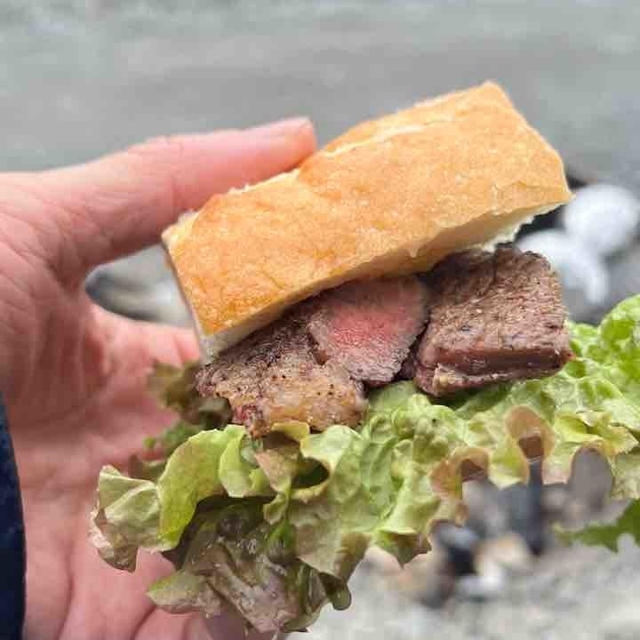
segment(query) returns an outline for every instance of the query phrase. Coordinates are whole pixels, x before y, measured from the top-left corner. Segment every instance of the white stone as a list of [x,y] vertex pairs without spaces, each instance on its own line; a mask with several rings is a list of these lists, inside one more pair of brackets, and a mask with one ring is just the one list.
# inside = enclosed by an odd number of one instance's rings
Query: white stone
[[562,215],[562,222],[569,235],[580,240],[594,252],[603,257],[616,252],[632,243],[640,222],[640,200],[629,190],[623,187],[607,184],[593,184],[578,190],[573,200],[567,204]]

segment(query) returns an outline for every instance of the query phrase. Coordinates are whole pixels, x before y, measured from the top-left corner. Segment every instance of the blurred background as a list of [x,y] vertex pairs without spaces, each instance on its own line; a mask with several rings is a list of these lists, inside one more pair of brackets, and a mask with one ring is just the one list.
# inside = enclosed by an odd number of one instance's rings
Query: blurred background
[[[638,238],[640,167],[640,3],[634,0],[349,1],[260,2],[221,0],[0,0],[0,171],[39,169],[83,161],[155,135],[251,125],[301,113],[314,119],[321,144],[357,121],[412,104],[419,99],[493,78],[505,86],[517,106],[563,155],[577,197],[566,209],[522,231],[519,244],[547,255],[564,279],[569,309],[576,320],[595,321],[617,301],[640,290],[640,245]],[[614,514],[620,507],[606,502],[609,474],[596,455],[584,455],[577,463],[569,487],[542,487],[534,480],[531,486],[500,492],[480,483],[467,483],[470,523],[464,529],[440,528],[434,552],[400,572],[386,556],[372,552],[353,578],[354,602],[350,613],[325,612],[307,637],[316,640],[333,638],[418,639],[428,634],[448,639],[640,638],[640,551],[626,543],[618,556],[604,550],[558,547],[549,531],[552,521],[575,527],[585,520]],[[88,290],[104,306],[133,317],[186,324],[188,320],[158,247],[96,270],[88,280]]]

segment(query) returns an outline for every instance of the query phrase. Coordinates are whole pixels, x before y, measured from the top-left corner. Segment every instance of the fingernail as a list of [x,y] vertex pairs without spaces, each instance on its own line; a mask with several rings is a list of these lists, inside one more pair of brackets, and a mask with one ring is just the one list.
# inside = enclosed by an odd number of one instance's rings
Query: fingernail
[[291,137],[312,126],[310,120],[306,117],[296,117],[285,119],[252,128],[251,131],[260,136],[270,138]]

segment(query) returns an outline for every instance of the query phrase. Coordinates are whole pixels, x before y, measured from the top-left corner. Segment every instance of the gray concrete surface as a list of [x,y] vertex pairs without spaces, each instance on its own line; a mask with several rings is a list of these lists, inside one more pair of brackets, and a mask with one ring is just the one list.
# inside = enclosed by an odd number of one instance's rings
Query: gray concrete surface
[[323,142],[357,120],[411,103],[418,98],[493,78],[503,83],[521,109],[559,147],[570,167],[579,173],[640,188],[640,4],[634,0],[597,0],[367,1],[270,2],[187,0],[179,3],[147,0],[2,0],[0,10],[0,169],[30,169],[79,161],[155,134],[247,125],[300,112],[313,116]]
[[433,610],[420,605],[389,586],[382,577],[363,567],[352,578],[353,599],[352,609],[343,613],[326,609],[308,635],[293,634],[290,640],[422,640],[426,638],[441,640],[637,640],[640,636],[640,616],[639,591],[640,555],[636,546],[625,539],[618,556],[606,550],[580,547],[567,550],[555,550],[538,561],[529,575],[514,576],[507,587],[491,601],[485,602],[453,597],[443,609]]

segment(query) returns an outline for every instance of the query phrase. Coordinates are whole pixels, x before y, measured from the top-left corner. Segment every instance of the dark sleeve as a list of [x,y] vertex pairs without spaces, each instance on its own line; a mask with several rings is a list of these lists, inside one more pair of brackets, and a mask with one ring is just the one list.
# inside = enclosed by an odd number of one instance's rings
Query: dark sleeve
[[25,555],[24,530],[19,485],[11,440],[9,434],[5,410],[0,395],[0,637],[7,640],[17,640],[21,638],[25,604]]

